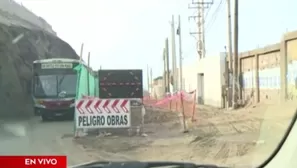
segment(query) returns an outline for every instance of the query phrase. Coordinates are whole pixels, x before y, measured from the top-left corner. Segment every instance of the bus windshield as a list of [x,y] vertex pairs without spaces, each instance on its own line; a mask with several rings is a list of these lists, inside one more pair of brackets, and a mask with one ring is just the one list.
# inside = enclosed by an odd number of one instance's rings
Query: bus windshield
[[[76,74],[66,74],[62,75],[43,75],[35,76],[34,79],[34,96],[37,98],[62,98],[75,97],[76,93],[76,86],[77,78]],[[61,96],[60,92],[64,92],[65,94]]]

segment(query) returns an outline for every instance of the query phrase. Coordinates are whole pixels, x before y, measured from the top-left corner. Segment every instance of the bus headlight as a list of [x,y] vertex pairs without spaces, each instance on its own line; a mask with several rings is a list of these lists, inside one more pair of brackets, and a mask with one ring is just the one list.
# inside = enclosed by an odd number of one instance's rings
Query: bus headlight
[[35,103],[35,107],[41,108],[45,108],[44,101],[42,100],[36,100]]
[[70,105],[71,109],[73,107],[75,107],[75,102],[71,104]]
[[36,104],[39,104],[41,105],[45,102],[42,100],[36,100]]

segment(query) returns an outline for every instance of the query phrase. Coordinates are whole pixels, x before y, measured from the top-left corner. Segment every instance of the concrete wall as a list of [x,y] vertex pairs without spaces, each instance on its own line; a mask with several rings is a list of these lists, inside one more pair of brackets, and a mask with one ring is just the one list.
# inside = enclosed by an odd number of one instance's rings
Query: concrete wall
[[38,16],[37,16],[29,10],[20,4],[19,4],[12,0],[0,0],[0,22],[7,25],[15,25],[19,26],[28,27],[26,28],[42,29],[52,34],[56,35],[56,32],[54,32],[51,25],[47,23],[44,19]]
[[296,99],[297,97],[297,38],[297,31],[284,34],[282,39],[279,43],[267,46],[263,48],[256,49],[251,51],[244,52],[240,54],[239,62],[239,68],[241,76],[241,80],[240,81],[241,85],[240,98],[245,102],[251,102],[255,103],[259,102],[268,103],[273,103],[284,100],[289,99]]
[[[238,66],[240,77],[239,81],[240,87],[240,99],[245,103],[275,103],[279,101],[283,101],[289,99],[297,99],[297,31],[285,33],[279,43],[266,46],[266,47],[240,53],[239,56],[239,62]],[[221,53],[217,56],[210,56],[200,60],[196,60],[190,65],[184,66],[183,71],[184,90],[189,91],[197,90],[197,101],[199,97],[203,97],[204,101],[204,104],[222,107],[223,102],[222,93],[222,88],[225,84],[223,75],[225,71],[225,53]],[[204,74],[204,87],[201,91],[201,86],[199,86],[198,76],[199,72]],[[229,60],[227,56],[227,61]]]
[[[249,57],[241,57],[240,61],[240,65],[241,81],[240,81],[242,89],[241,91],[242,99],[245,103],[251,102],[266,102],[266,103],[278,101],[280,96],[280,52],[279,45],[278,44],[267,47],[265,52],[259,52],[258,57],[253,56]],[[259,48],[258,51],[262,51]]]
[[[283,101],[289,99],[297,99],[297,31],[284,34],[280,42],[276,44],[269,45],[263,48],[259,48],[254,50],[243,52],[239,54],[239,69],[240,77],[239,81],[240,85],[240,97],[243,103],[275,103],[279,101]],[[225,84],[223,75],[225,71],[224,53],[221,53],[220,56],[215,56],[207,57],[198,61],[198,60],[189,66],[184,67],[183,75],[185,79],[185,89],[188,91],[198,88],[197,101],[201,94],[200,87],[197,81],[197,73],[204,73],[204,104],[221,107],[222,103],[222,86]]]
[[[225,71],[225,59],[226,53],[218,53],[220,54],[213,55],[200,60],[196,60],[191,64],[183,67],[183,90],[189,92],[195,90],[197,91],[196,97],[197,103],[199,99],[204,104],[210,105],[218,107],[221,107],[223,102],[222,95],[222,85],[225,85],[225,81],[223,75]],[[151,94],[154,98],[160,98],[164,95],[164,91],[163,80],[159,80],[154,83]],[[204,75],[203,87],[201,87],[201,83],[198,79],[200,73]],[[181,85],[179,80],[178,80],[177,86]],[[178,79],[179,77],[179,73],[178,74]],[[178,68],[177,71],[179,72]]]

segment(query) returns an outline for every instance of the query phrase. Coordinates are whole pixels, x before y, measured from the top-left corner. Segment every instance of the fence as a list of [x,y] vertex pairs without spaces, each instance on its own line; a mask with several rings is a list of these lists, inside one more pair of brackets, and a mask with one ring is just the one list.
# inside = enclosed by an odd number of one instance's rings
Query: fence
[[183,92],[185,91],[174,93],[176,94],[168,95],[162,99],[154,99],[150,97],[145,97],[143,100],[144,105],[148,108],[152,108],[154,110],[160,111],[166,113],[166,112],[177,113],[180,117],[184,117],[183,120],[187,120],[196,121],[196,90],[195,90],[191,92]]
[[[181,91],[172,95],[168,95],[164,98],[160,100],[155,100],[148,97],[143,97],[143,105],[134,107],[130,104],[134,99],[125,99],[121,98],[107,99],[99,99],[99,73],[93,71],[83,64],[81,64],[74,68],[77,72],[78,80],[77,79],[76,97],[75,120],[74,128],[75,136],[76,137],[94,133],[95,135],[108,133],[120,135],[134,135],[143,133],[143,127],[146,119],[161,114],[158,112],[164,113],[171,112],[172,114],[177,113],[182,122],[183,120],[183,127],[188,120],[195,121],[196,101],[196,90],[188,93]],[[146,112],[144,107],[151,107],[159,110]],[[83,132],[83,135],[79,134]]]

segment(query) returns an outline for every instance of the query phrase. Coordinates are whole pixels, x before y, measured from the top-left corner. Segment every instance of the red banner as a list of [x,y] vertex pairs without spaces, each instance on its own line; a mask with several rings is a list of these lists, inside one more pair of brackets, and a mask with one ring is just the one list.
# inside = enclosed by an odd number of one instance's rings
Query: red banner
[[10,168],[67,168],[67,157],[65,156],[0,156],[0,159],[1,167]]

